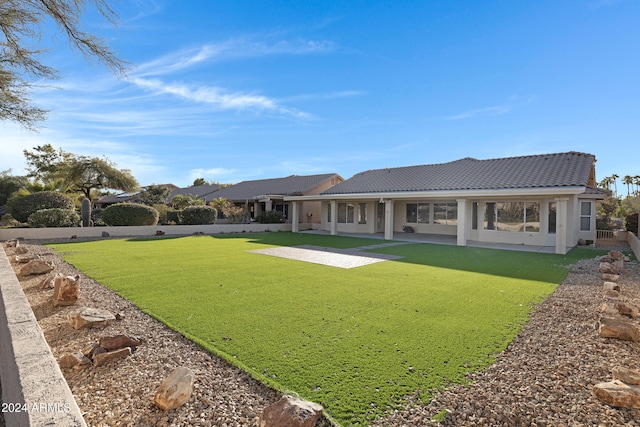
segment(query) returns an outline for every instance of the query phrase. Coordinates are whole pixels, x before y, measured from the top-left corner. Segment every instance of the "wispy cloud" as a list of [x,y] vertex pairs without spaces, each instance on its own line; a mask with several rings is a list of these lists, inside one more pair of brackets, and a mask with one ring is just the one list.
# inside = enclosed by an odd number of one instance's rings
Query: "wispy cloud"
[[474,118],[483,117],[499,116],[507,113],[511,111],[512,107],[508,105],[498,105],[484,108],[468,110],[458,114],[447,116],[442,119],[447,120],[458,120]]

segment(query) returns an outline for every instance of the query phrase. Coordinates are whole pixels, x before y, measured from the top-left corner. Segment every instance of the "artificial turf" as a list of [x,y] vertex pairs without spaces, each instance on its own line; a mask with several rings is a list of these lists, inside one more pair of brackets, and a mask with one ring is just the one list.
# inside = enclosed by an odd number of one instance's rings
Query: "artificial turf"
[[373,250],[405,257],[349,270],[246,252],[253,249],[306,244],[338,248],[359,247],[375,243],[369,239],[287,233],[267,233],[258,235],[210,236],[141,240],[114,240],[50,245],[70,263],[109,288],[135,303],[138,307],[271,386],[322,404],[327,415],[342,425],[364,425],[389,408],[398,408],[405,397],[416,394],[427,402],[434,391],[452,383],[465,383],[466,373],[489,365],[517,334],[535,306],[551,293],[565,277],[568,265],[581,258],[594,256],[594,252],[573,250],[567,256],[424,244],[409,244]]

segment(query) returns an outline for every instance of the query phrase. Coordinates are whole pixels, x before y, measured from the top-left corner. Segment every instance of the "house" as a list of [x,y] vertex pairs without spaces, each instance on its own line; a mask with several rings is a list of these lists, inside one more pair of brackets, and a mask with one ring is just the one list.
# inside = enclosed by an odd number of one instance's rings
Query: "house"
[[[606,192],[596,188],[594,155],[576,152],[561,153],[481,160],[466,158],[446,163],[372,170],[359,173],[315,196],[290,196],[283,199],[292,203],[294,213],[298,210],[298,204],[319,201],[321,205],[321,228],[334,235],[340,233],[383,233],[385,239],[393,239],[395,233],[405,230],[419,233],[455,236],[458,246],[465,246],[471,241],[555,247],[555,252],[562,254],[582,240],[596,240],[596,201],[605,198]],[[292,226],[293,231],[299,230],[295,221]]]
[[244,207],[248,212],[251,218],[256,218],[261,212],[274,210],[279,212],[290,221],[293,217],[297,218],[296,223],[320,223],[320,201],[316,200],[303,201],[296,205],[297,210],[295,216],[290,211],[288,202],[284,200],[286,196],[316,196],[343,181],[342,177],[335,173],[324,174],[300,176],[296,175],[280,178],[244,181],[219,190],[206,196],[204,200],[208,203],[215,199],[224,198],[238,206]]

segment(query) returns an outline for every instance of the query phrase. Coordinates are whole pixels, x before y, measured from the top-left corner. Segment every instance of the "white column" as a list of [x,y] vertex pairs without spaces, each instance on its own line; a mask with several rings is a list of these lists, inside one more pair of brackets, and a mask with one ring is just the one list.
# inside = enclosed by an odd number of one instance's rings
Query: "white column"
[[331,209],[331,215],[330,234],[333,235],[337,235],[337,203],[335,200],[331,200],[329,208]]
[[385,225],[384,240],[393,240],[394,213],[394,200],[385,200]]
[[291,204],[291,216],[292,232],[298,232],[299,230],[298,206],[298,201],[292,201]]
[[269,199],[265,201],[265,211],[268,212],[272,211],[272,201]]
[[566,254],[567,250],[567,231],[568,223],[567,219],[568,211],[568,198],[555,198],[556,206],[556,235],[555,254]]
[[467,230],[471,227],[468,227],[467,220],[467,203],[466,199],[457,199],[457,246],[467,246]]

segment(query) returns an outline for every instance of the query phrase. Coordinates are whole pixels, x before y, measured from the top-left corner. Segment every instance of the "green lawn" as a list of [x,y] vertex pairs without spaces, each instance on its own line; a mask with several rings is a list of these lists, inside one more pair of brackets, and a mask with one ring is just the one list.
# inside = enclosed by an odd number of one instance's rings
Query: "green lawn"
[[581,258],[595,256],[592,250],[573,250],[567,256],[412,243],[373,251],[398,255],[405,258],[347,270],[251,253],[250,249],[305,244],[342,248],[374,244],[374,240],[286,233],[267,233],[258,235],[208,236],[143,240],[114,240],[50,245],[70,263],[173,328],[270,385],[322,404],[327,414],[342,425],[364,425],[387,408],[400,406],[402,397],[420,391],[422,399],[428,401],[433,390],[451,383],[465,383],[465,373],[488,366],[517,334],[533,308],[554,290],[567,274],[566,266]]

